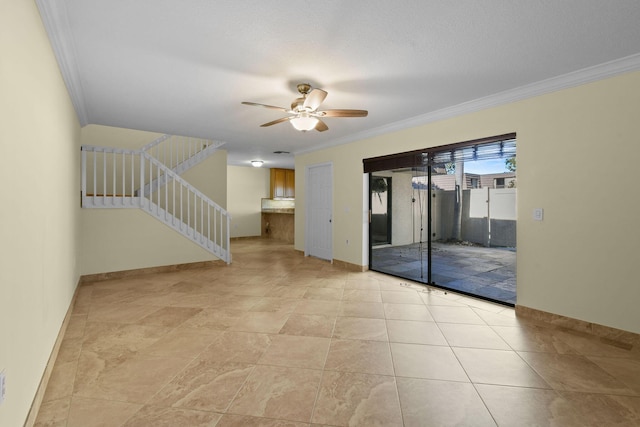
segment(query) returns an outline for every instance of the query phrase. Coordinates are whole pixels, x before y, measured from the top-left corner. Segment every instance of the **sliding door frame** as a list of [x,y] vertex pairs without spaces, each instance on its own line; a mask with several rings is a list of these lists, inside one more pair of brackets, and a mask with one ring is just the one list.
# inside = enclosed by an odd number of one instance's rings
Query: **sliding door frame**
[[[475,158],[477,147],[493,143],[499,143],[499,153],[502,153],[503,143],[516,139],[516,132],[506,134],[438,146],[417,150],[372,158],[363,159],[364,172],[369,174],[369,269],[376,271],[373,266],[372,223],[372,195],[371,186],[374,172],[381,171],[388,171],[406,168],[426,168],[428,193],[427,212],[427,285],[437,286],[432,279],[432,254],[433,250],[432,241],[434,234],[432,228],[433,209],[432,202],[434,195],[432,181],[433,168],[437,161],[436,156],[441,159],[443,154],[451,153],[451,162],[457,157],[453,154],[463,149],[473,147],[472,154]],[[486,158],[496,158],[504,156],[500,154],[499,156]],[[482,158],[482,152],[478,155]]]

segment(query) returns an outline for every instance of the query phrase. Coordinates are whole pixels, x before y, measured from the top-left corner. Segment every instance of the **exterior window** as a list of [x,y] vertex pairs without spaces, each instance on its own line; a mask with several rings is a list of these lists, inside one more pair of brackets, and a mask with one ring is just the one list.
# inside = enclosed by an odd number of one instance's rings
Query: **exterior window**
[[470,178],[470,188],[475,189],[480,188],[479,182],[479,178]]
[[505,188],[505,179],[503,178],[496,178],[495,180],[495,184],[494,188]]

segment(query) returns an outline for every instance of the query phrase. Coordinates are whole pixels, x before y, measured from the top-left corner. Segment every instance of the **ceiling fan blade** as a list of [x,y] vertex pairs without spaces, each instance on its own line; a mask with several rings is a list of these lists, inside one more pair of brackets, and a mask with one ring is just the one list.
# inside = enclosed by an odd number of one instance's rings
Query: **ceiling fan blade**
[[366,117],[368,114],[368,110],[337,109],[330,109],[332,110],[319,111],[318,113],[322,115],[322,117]]
[[288,109],[281,107],[263,104],[251,102],[240,102],[245,105],[262,107],[272,109],[274,109],[287,112],[289,110]]
[[315,127],[315,130],[322,132],[328,130],[328,126],[322,120],[318,119],[318,122]]
[[308,108],[312,111],[315,111],[321,104],[327,96],[327,92],[323,90],[319,89],[313,89],[306,97],[304,102],[303,107]]
[[270,126],[287,121],[288,121],[294,117],[285,117],[266,123],[262,124],[261,127],[266,127]]

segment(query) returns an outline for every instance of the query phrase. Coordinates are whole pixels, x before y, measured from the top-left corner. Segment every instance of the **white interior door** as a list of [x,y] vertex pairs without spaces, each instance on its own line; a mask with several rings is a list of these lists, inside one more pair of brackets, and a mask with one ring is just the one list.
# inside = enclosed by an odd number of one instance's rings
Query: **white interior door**
[[308,255],[328,260],[332,260],[332,212],[333,210],[332,163],[309,166],[307,169],[306,190],[307,204],[306,227],[306,251]]

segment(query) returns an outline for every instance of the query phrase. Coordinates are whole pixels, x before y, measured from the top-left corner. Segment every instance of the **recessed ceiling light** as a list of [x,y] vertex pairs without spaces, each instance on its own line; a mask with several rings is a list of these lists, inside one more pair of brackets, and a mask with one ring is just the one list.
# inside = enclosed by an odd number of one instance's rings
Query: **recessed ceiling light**
[[263,161],[259,160],[252,160],[251,163],[252,166],[255,167],[261,167],[263,165]]

